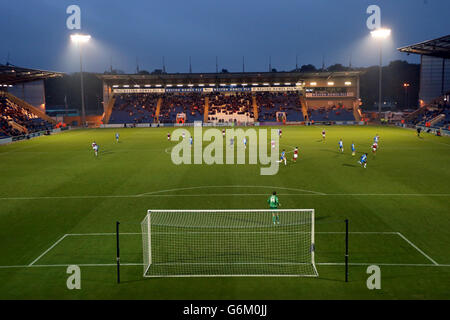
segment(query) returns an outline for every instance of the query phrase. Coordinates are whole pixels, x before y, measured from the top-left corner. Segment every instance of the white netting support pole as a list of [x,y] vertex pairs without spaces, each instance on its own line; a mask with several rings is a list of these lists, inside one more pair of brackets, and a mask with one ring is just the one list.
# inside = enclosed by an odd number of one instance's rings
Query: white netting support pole
[[318,276],[318,273],[315,262],[315,213],[314,209],[312,209],[311,216],[311,261],[315,272]]
[[147,221],[148,229],[148,264],[151,265],[152,263],[152,253],[151,236],[151,211],[149,211],[147,217],[148,217]]

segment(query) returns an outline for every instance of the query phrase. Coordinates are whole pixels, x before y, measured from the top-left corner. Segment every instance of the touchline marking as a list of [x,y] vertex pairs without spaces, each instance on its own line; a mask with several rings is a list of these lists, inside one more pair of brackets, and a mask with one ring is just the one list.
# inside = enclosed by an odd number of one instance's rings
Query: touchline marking
[[398,235],[409,244],[414,248],[420,253],[433,263],[435,265],[439,265],[438,263],[429,256],[426,254],[420,249],[409,240],[403,235],[399,232],[397,232]]
[[64,235],[60,238],[50,247],[45,251],[38,257],[32,262],[28,265],[31,266],[47,253],[52,249],[59,243],[68,235],[66,234]]

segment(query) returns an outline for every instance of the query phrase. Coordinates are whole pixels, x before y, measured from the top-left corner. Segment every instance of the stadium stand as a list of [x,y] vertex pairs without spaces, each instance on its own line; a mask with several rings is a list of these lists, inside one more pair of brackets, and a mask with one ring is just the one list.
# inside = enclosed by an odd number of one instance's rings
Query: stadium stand
[[0,137],[18,136],[34,132],[50,130],[53,129],[53,124],[41,118],[37,115],[15,103],[5,96],[0,96]]
[[347,108],[341,105],[334,105],[330,107],[322,107],[310,109],[309,108],[308,113],[309,119],[313,120],[317,122],[324,121],[355,121],[355,117],[352,108]]
[[159,122],[164,123],[172,123],[176,122],[177,118],[177,114],[181,114],[184,113],[188,122],[201,121],[203,120],[203,115],[205,104],[205,98],[203,94],[197,93],[181,93],[177,94],[173,93],[166,94],[163,96],[163,100],[159,115]]
[[236,122],[241,123],[254,121],[254,116],[252,100],[252,93],[221,94],[209,94],[209,99],[208,120],[216,122]]
[[154,121],[157,102],[159,95],[143,93],[141,94],[120,94],[115,97],[114,105],[108,122],[112,124],[133,123],[150,123]]
[[277,121],[276,116],[276,112],[285,112],[287,121],[303,121],[304,118],[302,110],[302,106],[300,102],[300,97],[298,93],[292,93],[288,92],[284,93],[281,92],[277,93],[264,92],[256,94],[256,99],[258,107],[258,121],[262,122],[269,121]]

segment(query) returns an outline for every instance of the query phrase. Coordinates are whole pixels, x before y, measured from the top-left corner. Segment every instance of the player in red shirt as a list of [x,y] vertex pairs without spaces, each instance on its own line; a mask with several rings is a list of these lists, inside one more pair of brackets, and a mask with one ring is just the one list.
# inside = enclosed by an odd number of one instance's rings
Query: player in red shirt
[[295,163],[298,157],[298,147],[295,147],[293,156],[293,160]]
[[378,144],[377,143],[373,143],[372,147],[372,151],[374,155],[375,154],[377,150]]
[[169,132],[167,135],[168,141],[170,141],[170,136],[171,136]]
[[322,132],[323,141],[325,141],[325,137],[326,133],[324,128]]

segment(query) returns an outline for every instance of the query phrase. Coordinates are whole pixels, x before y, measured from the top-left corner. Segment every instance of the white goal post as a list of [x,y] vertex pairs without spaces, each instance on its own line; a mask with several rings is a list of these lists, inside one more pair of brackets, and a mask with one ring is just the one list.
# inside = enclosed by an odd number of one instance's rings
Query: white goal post
[[299,276],[318,277],[318,272],[315,263],[314,222],[314,209],[240,210],[149,210],[141,225],[142,230],[144,277],[190,277],[267,276]]

